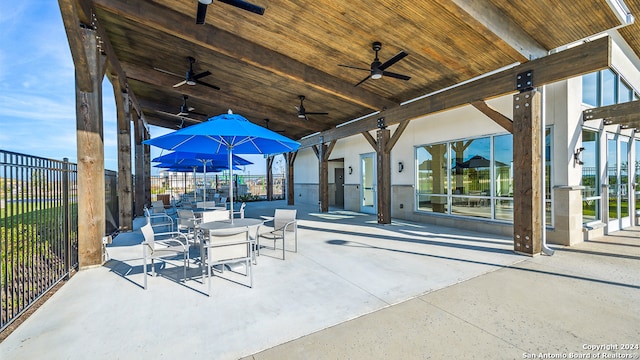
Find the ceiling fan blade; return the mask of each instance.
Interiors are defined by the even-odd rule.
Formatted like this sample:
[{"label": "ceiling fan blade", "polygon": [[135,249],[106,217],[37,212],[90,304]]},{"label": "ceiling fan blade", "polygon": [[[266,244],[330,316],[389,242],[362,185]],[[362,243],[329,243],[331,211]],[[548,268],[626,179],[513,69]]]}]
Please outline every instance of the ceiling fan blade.
[{"label": "ceiling fan blade", "polygon": [[184,78],[184,75],[180,75],[163,69],[154,67],[153,69],[160,72],[171,75],[176,76],[174,77]]},{"label": "ceiling fan blade", "polygon": [[208,117],[208,115],[203,113],[192,111],[189,113],[192,115],[196,115],[201,116]]},{"label": "ceiling fan blade", "polygon": [[209,84],[199,80],[195,80],[196,83],[202,85],[212,88],[216,90],[220,90],[221,89],[217,86]]},{"label": "ceiling fan blade", "polygon": [[304,114],[309,115],[327,115],[330,113],[326,112],[307,112]]},{"label": "ceiling fan blade", "polygon": [[211,75],[211,72],[209,71],[204,71],[204,72],[197,74],[192,77],[195,80],[197,80],[203,77],[205,77]]},{"label": "ceiling fan blade", "polygon": [[347,65],[339,64],[338,66],[354,69],[366,71],[371,71],[370,69],[358,67]]},{"label": "ceiling fan blade", "polygon": [[386,71],[383,71],[383,76],[385,76],[399,79],[404,80],[408,80],[412,77],[409,76],[395,73]]},{"label": "ceiling fan blade", "polygon": [[186,84],[186,82],[188,81],[184,80],[180,82],[175,84],[175,85],[172,86],[175,88],[176,88]]},{"label": "ceiling fan blade", "polygon": [[366,77],[356,84],[353,86],[355,87],[361,84],[370,78],[370,76],[368,76]]},{"label": "ceiling fan blade", "polygon": [[265,10],[264,8],[254,4],[245,1],[239,0],[219,0],[220,2],[228,4],[247,11],[260,15],[263,15]]},{"label": "ceiling fan blade", "polygon": [[196,19],[196,24],[204,24],[205,22],[206,14],[208,5],[200,2],[198,2],[198,5]]},{"label": "ceiling fan blade", "polygon": [[389,67],[402,59],[408,55],[409,54],[403,51],[401,51],[393,57],[382,64],[379,67],[380,70],[383,70]]}]

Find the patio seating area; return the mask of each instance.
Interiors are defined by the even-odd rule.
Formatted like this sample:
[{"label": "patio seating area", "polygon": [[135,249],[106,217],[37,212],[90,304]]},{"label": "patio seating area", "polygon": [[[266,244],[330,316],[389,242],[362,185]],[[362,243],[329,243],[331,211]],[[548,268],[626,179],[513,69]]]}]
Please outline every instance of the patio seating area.
[{"label": "patio seating area", "polygon": [[[418,358],[417,354],[459,355],[464,354],[485,358],[489,354],[505,354],[494,358],[521,358],[525,352],[582,351],[582,344],[638,342],[640,309],[638,302],[640,260],[637,232],[622,244],[590,243],[557,251],[553,257],[528,258],[514,254],[511,239],[459,229],[400,221],[387,225],[377,225],[376,216],[337,209],[320,214],[311,206],[288,207],[284,201],[246,203],[245,219],[273,215],[275,209],[297,209],[298,252],[287,252],[284,262],[279,252],[262,249],[253,271],[253,288],[216,276],[211,279],[211,295],[194,259],[200,254],[197,246],[192,246],[187,278],[183,279],[182,256],[166,266],[156,265],[157,277],[147,277],[149,287],[144,289],[141,227],[145,218],[135,219],[135,231],[118,235],[108,247],[110,259],[101,267],[79,272],[0,345],[1,359],[54,358],[85,359],[164,357],[186,359],[204,358],[227,359],[249,358],[262,359],[302,358]],[[513,307],[529,307],[514,316]],[[615,255],[607,253],[607,246],[615,246]]]}]

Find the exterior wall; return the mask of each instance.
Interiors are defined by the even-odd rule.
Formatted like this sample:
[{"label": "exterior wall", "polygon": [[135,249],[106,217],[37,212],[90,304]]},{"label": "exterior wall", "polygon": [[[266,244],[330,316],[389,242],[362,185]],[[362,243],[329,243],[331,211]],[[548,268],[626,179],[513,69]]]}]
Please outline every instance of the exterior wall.
[{"label": "exterior wall", "polygon": [[319,173],[318,159],[312,149],[309,148],[305,149],[299,150],[294,163],[294,185],[295,195],[294,204],[318,204],[319,200],[319,189],[318,185]]},{"label": "exterior wall", "polygon": [[[606,132],[611,131],[633,135],[631,131],[603,125],[601,119],[584,124],[582,118],[582,79],[579,77],[547,85],[543,89],[543,114],[545,125],[552,128],[552,169],[551,178],[552,216],[553,222],[547,225],[546,237],[549,243],[571,245],[604,233],[607,213],[606,186],[602,191],[603,217],[602,225],[584,227],[582,219],[582,167],[574,161],[573,153],[582,145],[582,125],[601,130],[600,157],[606,160]],[[513,235],[512,224],[492,220],[469,218],[416,211],[416,171],[415,146],[490,135],[505,134],[505,130],[471,106],[464,106],[412,120],[391,152],[391,214],[393,218],[464,228],[509,236]],[[330,158],[342,160],[330,166],[329,183],[334,185],[333,172],[334,167],[345,167],[344,206],[346,210],[360,211],[360,156],[375,151],[361,134],[338,140]],[[313,204],[317,203],[318,189],[318,169],[316,155],[309,149],[302,150],[296,161],[296,201]],[[613,67],[637,92],[640,88],[640,62],[624,44],[615,45],[620,36],[614,36],[612,60]],[[513,118],[513,96],[505,96],[487,101],[490,106],[509,118]],[[599,170],[602,185],[606,183],[606,161],[601,161]],[[398,126],[390,126],[392,134]],[[400,172],[399,162],[405,166]],[[636,145],[631,144],[632,154]],[[376,138],[375,130],[370,133]],[[632,165],[636,159],[632,155]]]}]

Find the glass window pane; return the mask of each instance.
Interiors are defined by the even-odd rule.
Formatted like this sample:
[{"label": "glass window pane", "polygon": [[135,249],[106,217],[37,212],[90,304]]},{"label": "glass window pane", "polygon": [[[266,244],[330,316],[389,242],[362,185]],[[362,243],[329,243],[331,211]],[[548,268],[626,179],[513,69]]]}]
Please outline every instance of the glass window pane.
[{"label": "glass window pane", "polygon": [[514,204],[513,200],[507,200],[499,199],[495,201],[495,218],[499,220],[513,221],[513,208]]},{"label": "glass window pane", "polygon": [[627,84],[622,80],[620,80],[619,83],[619,94],[618,103],[621,103],[628,102],[632,101],[633,96],[633,92],[630,86]]},{"label": "glass window pane", "polygon": [[607,142],[607,169],[609,201],[609,220],[617,219],[618,217],[617,204],[618,206],[617,197],[618,182],[617,165],[617,141],[614,139],[609,139]]},{"label": "glass window pane", "polygon": [[602,70],[602,89],[601,93],[602,99],[602,106],[612,105],[616,103],[616,97],[617,90],[616,81],[617,77],[615,73],[610,69]]},{"label": "glass window pane", "polygon": [[418,206],[418,210],[437,213],[448,213],[448,206],[447,197],[438,195],[418,194],[418,201],[417,199]]},{"label": "glass window pane", "polygon": [[545,131],[545,198],[550,201],[552,193],[551,188],[552,188],[551,179],[552,179],[551,172],[551,168],[552,160],[551,158],[552,154],[552,150],[551,142],[552,144],[551,128],[546,128]]},{"label": "glass window pane", "polygon": [[494,139],[494,163],[495,185],[495,195],[501,197],[513,197],[513,137],[511,133],[506,135],[496,136]]},{"label": "glass window pane", "polygon": [[417,192],[421,194],[447,194],[447,159],[446,144],[434,144],[436,145],[421,146],[416,148],[417,168]]},{"label": "glass window pane", "polygon": [[629,161],[628,163],[629,154],[628,150],[629,144],[629,139],[625,137],[621,137],[619,142],[620,148],[620,170],[619,174],[620,182],[619,190],[620,214],[621,217],[629,217],[629,190],[628,192],[629,185]]},{"label": "glass window pane", "polygon": [[490,173],[491,169],[490,152],[490,138],[483,138],[452,142],[451,145],[451,177],[453,194],[461,194],[480,196],[490,196]]},{"label": "glass window pane", "polygon": [[582,77],[582,102],[589,105],[596,107],[598,106],[598,72],[594,73],[588,74]]},{"label": "glass window pane", "polygon": [[480,197],[468,197],[452,196],[451,214],[474,217],[487,218],[491,218],[491,206],[490,202],[488,198]]}]

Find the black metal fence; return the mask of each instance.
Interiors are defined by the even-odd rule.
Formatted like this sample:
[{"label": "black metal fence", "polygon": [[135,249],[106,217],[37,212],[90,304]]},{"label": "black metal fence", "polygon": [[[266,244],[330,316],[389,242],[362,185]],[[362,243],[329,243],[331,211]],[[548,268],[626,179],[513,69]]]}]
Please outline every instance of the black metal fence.
[{"label": "black metal fence", "polygon": [[37,300],[78,267],[78,244],[77,165],[72,163],[10,152],[0,150],[0,291],[1,303],[0,330],[5,328]]},{"label": "black metal fence", "polygon": [[[211,174],[207,175],[206,180],[202,173],[192,173],[162,172],[161,175],[157,175],[151,176],[151,192],[152,200],[157,200],[158,195],[169,195],[172,200],[178,201],[182,195],[187,194],[192,195],[196,194],[196,198],[202,198],[204,189],[211,194],[217,192],[226,197],[228,193],[229,179],[229,175]],[[234,175],[234,197],[235,201],[249,201],[262,200],[266,199],[267,193],[267,180],[265,175]],[[273,199],[284,199],[285,189],[285,176],[282,174],[274,174],[272,188]]]}]

